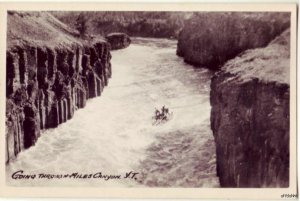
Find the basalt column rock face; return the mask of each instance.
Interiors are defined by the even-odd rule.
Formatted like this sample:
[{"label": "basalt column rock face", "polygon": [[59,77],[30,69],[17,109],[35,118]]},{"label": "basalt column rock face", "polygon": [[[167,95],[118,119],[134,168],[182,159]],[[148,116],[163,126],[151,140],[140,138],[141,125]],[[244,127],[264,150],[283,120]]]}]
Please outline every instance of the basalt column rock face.
[{"label": "basalt column rock face", "polygon": [[74,45],[71,47],[54,47],[39,45],[17,45],[9,47],[7,51],[7,61],[6,110],[6,161],[7,163],[16,157],[19,152],[35,144],[43,129],[53,128],[73,117],[74,113],[77,109],[82,108],[86,105],[86,100],[100,95],[111,76],[110,51],[110,45],[105,41],[100,41],[87,45]]},{"label": "basalt column rock face", "polygon": [[110,44],[111,45],[111,49],[114,50],[121,49],[125,48],[129,46],[131,42],[131,40],[127,34],[123,33],[111,33],[107,35],[106,38]]},{"label": "basalt column rock face", "polygon": [[289,87],[289,68],[290,64],[289,47],[289,38],[290,36],[289,29],[275,39],[265,48],[248,50],[234,59],[229,61],[224,65],[223,70],[219,72],[212,78],[211,87],[211,128],[215,137],[217,161],[217,173],[220,179],[220,183],[222,187],[289,187],[289,102],[290,98]]},{"label": "basalt column rock face", "polygon": [[182,56],[185,62],[192,64],[196,66],[208,68],[213,70],[218,69],[228,60],[233,58],[245,50],[260,47],[264,47],[273,39],[283,31],[289,27],[290,16],[289,13],[258,13],[244,13],[234,12],[230,13],[222,12],[203,12],[199,13],[195,13],[190,19],[186,21],[185,25],[179,35],[177,50],[177,55]]}]

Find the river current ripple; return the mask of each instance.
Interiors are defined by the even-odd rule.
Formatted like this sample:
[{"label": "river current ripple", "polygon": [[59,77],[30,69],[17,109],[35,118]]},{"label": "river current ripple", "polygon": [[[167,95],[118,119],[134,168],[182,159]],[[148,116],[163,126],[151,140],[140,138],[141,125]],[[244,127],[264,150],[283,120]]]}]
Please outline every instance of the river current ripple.
[{"label": "river current ripple", "polygon": [[[43,132],[36,145],[19,154],[17,158],[6,167],[8,184],[14,186],[79,186],[142,187],[146,186],[155,187],[218,187],[219,183],[216,174],[216,160],[214,139],[210,127],[210,107],[209,100],[210,80],[212,73],[205,69],[196,68],[184,63],[182,58],[176,56],[176,40],[135,38],[128,48],[112,52],[112,78],[101,96],[87,101],[86,107],[77,111],[72,119],[54,129],[50,129]],[[173,114],[172,119],[164,124],[152,125],[152,118],[155,107],[159,108],[166,105]],[[26,175],[36,175],[36,179],[12,179],[12,173],[22,169]],[[107,179],[99,177],[99,172],[103,175],[121,175],[121,179]],[[130,171],[139,173],[133,179],[123,178]],[[70,175],[65,178],[51,178],[51,175],[56,177]],[[77,177],[92,177],[90,178],[76,178],[73,173],[78,173]],[[41,173],[49,177],[39,178]]]}]

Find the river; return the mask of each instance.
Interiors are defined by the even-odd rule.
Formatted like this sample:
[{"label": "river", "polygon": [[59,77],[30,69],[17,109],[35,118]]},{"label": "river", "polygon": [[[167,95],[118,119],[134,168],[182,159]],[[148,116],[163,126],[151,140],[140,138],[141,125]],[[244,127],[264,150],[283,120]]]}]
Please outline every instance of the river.
[{"label": "river", "polygon": [[[184,63],[182,58],[176,56],[176,40],[135,38],[128,48],[112,52],[112,77],[101,96],[87,101],[87,106],[77,111],[72,119],[54,129],[50,129],[43,132],[36,145],[20,153],[17,158],[6,167],[8,185],[17,186],[73,186],[128,187],[218,187],[219,183],[216,174],[216,160],[214,139],[209,125],[210,109],[209,97],[211,72],[205,69],[196,68]],[[167,122],[156,125],[152,125],[155,106],[160,109],[164,104],[173,114],[171,119]],[[35,175],[35,179],[12,179],[12,173],[21,169],[24,175]],[[58,178],[62,175],[74,173],[92,175],[92,178]],[[99,171],[103,175],[121,175],[121,179],[107,179],[99,178]],[[129,171],[139,173],[133,178],[122,178]]]}]

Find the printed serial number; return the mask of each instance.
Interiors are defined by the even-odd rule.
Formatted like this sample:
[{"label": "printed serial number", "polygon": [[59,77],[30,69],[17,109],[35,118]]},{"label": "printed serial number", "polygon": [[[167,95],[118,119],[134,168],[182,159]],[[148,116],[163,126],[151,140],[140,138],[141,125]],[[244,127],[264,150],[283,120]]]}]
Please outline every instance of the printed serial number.
[{"label": "printed serial number", "polygon": [[281,198],[298,198],[298,195],[296,194],[283,194],[282,193]]}]

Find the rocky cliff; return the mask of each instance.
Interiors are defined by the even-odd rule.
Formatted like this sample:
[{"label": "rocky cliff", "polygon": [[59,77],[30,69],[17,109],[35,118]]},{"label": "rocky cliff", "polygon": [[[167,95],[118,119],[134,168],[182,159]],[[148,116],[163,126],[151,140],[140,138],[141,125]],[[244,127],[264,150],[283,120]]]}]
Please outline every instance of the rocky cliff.
[{"label": "rocky cliff", "polygon": [[6,128],[6,161],[7,163],[16,157],[19,152],[35,144],[43,129],[54,128],[72,118],[76,110],[85,106],[87,99],[100,96],[104,86],[108,84],[108,80],[111,76],[110,53],[110,45],[104,40],[85,41],[75,38],[75,33],[47,12],[8,12],[8,19],[7,45],[6,66]]},{"label": "rocky cliff", "polygon": [[221,186],[226,187],[288,187],[289,183],[289,100],[290,96],[289,89],[289,70],[290,62],[289,49],[289,42],[290,32],[288,30],[275,39],[265,48],[260,48],[246,51],[237,57],[227,62],[219,72],[212,78],[211,87],[211,95],[210,99],[212,108],[211,113],[211,128],[215,137],[217,158],[217,173],[220,179]]},{"label": "rocky cliff", "polygon": [[123,33],[111,33],[105,36],[105,37],[110,44],[112,50],[122,49],[128,47],[130,45],[131,41],[131,40],[127,34]]},{"label": "rocky cliff", "polygon": [[200,13],[195,13],[185,24],[183,29],[179,35],[177,51],[177,55],[182,56],[186,62],[198,66],[213,69],[217,69],[229,59],[233,58],[243,51],[248,49],[266,46],[274,37],[278,35],[288,27],[290,19],[289,13],[237,13],[239,12],[227,13],[202,12]]}]

